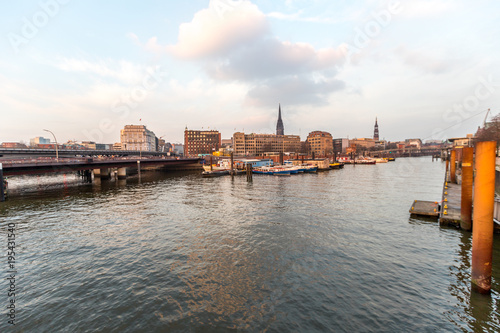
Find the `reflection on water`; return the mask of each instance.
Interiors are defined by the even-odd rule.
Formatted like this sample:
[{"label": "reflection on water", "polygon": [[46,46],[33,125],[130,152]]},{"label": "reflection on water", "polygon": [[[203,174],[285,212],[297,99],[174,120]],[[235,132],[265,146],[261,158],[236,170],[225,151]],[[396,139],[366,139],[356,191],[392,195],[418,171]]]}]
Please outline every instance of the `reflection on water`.
[{"label": "reflection on water", "polygon": [[[499,315],[500,245],[497,236],[494,243],[493,293],[488,297],[470,293],[471,234],[453,229],[439,228],[436,221],[410,218],[408,210],[414,199],[436,200],[441,194],[444,165],[429,158],[414,158],[373,166],[347,166],[342,170],[289,177],[255,176],[251,184],[244,177],[204,179],[197,173],[170,174],[147,172],[121,180],[95,181],[89,184],[72,175],[11,178],[11,199],[0,205],[2,233],[9,222],[16,223],[19,267],[18,331],[108,331],[112,332],[217,331],[392,331],[500,331]],[[6,320],[0,322],[1,332],[6,328]]]}]

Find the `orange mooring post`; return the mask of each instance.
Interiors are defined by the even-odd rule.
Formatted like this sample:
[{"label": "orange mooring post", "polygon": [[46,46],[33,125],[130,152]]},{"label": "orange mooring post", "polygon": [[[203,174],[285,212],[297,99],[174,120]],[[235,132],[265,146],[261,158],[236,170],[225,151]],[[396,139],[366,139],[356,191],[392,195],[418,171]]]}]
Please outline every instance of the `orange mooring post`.
[{"label": "orange mooring post", "polygon": [[462,162],[463,158],[463,148],[457,148],[456,151],[456,159],[459,165]]},{"label": "orange mooring post", "polygon": [[451,150],[450,159],[450,182],[452,183],[456,183],[456,150],[454,149]]},{"label": "orange mooring post", "polygon": [[472,230],[472,201],[473,179],[473,158],[474,148],[470,147],[464,147],[462,153],[462,173],[461,196],[461,220],[460,225],[461,229],[469,231]]},{"label": "orange mooring post", "polygon": [[493,234],[494,229],[493,220],[495,185],[495,173],[496,141],[487,141],[485,142],[478,142],[476,146],[476,159],[475,164],[476,174],[474,188],[473,236],[472,249],[472,274],[471,279],[472,285],[472,289],[480,293],[487,294],[491,292],[492,258]]}]

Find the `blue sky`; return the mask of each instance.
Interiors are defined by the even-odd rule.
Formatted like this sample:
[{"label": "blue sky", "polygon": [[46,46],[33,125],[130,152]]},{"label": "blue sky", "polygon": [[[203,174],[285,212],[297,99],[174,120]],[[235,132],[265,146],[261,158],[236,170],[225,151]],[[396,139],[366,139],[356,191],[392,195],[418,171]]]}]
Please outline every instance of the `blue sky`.
[{"label": "blue sky", "polygon": [[440,139],[473,133],[482,122],[489,107],[494,115],[500,112],[500,24],[500,4],[495,1],[436,0],[430,1],[336,1],[326,0],[246,1],[223,0],[201,1],[105,1],[42,0],[38,1],[0,1],[0,142],[27,140],[36,136],[47,136],[44,128],[53,131],[61,143],[71,139],[111,143],[119,141],[119,130],[126,124],[143,124],[168,141],[183,142],[183,128],[220,130],[223,138],[230,138],[234,131],[269,133],[275,132],[278,103],[281,103],[286,134],[300,134],[303,140],[313,130],[327,130],[335,137],[368,137],[373,135],[374,119],[378,117],[381,138],[393,141],[409,138]]}]

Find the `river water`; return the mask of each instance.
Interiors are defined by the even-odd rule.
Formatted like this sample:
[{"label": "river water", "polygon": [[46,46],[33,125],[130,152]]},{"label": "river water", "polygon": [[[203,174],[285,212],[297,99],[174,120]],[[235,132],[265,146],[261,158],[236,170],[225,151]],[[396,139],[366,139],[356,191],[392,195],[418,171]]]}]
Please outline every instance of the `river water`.
[{"label": "river water", "polygon": [[[285,177],[255,175],[252,184],[243,176],[202,179],[198,173],[143,173],[140,181],[137,175],[123,181],[107,181],[85,184],[73,175],[10,178],[11,198],[0,205],[2,242],[7,242],[8,224],[16,226],[16,327],[7,323],[8,317],[1,315],[0,331],[31,332],[216,332],[239,331],[299,332],[500,332],[500,240],[495,236],[492,296],[470,294],[471,233],[440,227],[436,222],[410,218],[408,211],[414,199],[440,200],[444,175],[444,163],[425,158],[404,158],[382,165],[347,166],[342,170]],[[8,281],[2,279],[2,311],[6,314]],[[1,245],[3,275],[7,275],[7,248]]]}]

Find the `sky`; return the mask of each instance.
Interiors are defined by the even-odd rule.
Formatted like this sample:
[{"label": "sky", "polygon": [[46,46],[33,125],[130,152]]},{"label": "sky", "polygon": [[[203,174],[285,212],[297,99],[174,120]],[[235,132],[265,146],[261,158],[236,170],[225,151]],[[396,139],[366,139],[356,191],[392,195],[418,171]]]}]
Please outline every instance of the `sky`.
[{"label": "sky", "polygon": [[295,0],[273,1],[256,0],[124,1],[70,0],[4,1],[0,2],[0,142],[26,141],[37,136],[51,137],[44,129],[52,131],[60,143],[70,140],[112,143],[120,141],[120,130],[126,124],[142,124],[168,142],[183,142],[184,129],[217,129],[227,140],[237,131],[248,133],[274,133],[280,104],[286,134],[300,135],[304,141],[310,131],[321,130],[330,132],[334,138],[372,137],[376,117],[379,125],[380,138],[393,141],[415,138],[438,140],[474,133],[486,119],[500,112],[500,2],[481,0],[384,1],[364,0]]}]

